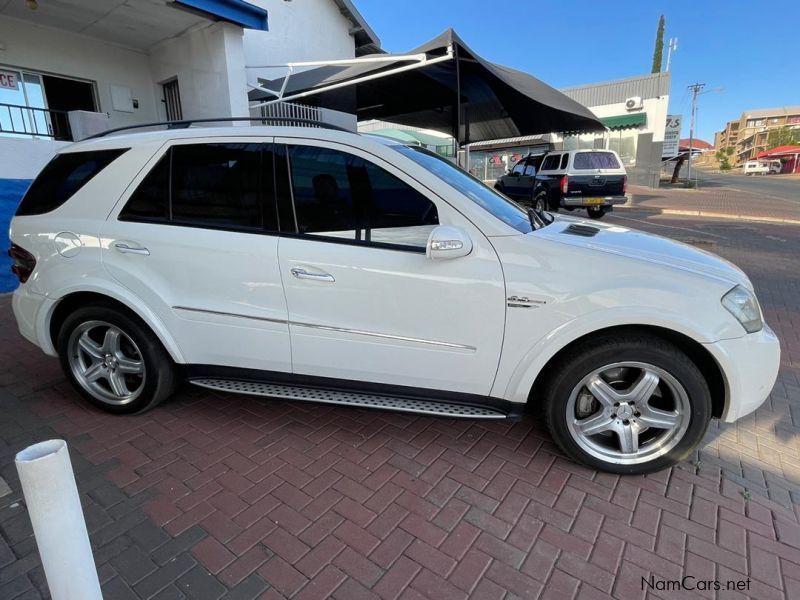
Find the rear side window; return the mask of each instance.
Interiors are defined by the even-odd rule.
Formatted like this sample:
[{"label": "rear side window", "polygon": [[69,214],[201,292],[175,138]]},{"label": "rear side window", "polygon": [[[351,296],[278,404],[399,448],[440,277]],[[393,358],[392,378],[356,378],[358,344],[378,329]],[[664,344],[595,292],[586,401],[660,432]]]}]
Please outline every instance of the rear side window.
[{"label": "rear side window", "polygon": [[271,146],[248,143],[222,143],[218,144],[197,144],[173,146],[152,169],[134,192],[120,214],[120,220],[163,222],[210,228],[245,230],[277,230],[277,214],[274,201],[273,154]]},{"label": "rear side window", "polygon": [[569,154],[564,154],[562,157],[560,164],[560,170],[562,170],[566,169],[568,164]]},{"label": "rear side window", "polygon": [[554,170],[558,168],[559,163],[561,155],[550,155],[546,157],[542,166],[542,170]]},{"label": "rear side window", "polygon": [[115,149],[59,154],[50,161],[34,181],[22,200],[16,212],[17,217],[43,214],[54,210],[63,204],[95,176],[128,149]]},{"label": "rear side window", "polygon": [[610,152],[580,152],[575,154],[573,165],[574,169],[619,169],[620,165],[615,155]]}]

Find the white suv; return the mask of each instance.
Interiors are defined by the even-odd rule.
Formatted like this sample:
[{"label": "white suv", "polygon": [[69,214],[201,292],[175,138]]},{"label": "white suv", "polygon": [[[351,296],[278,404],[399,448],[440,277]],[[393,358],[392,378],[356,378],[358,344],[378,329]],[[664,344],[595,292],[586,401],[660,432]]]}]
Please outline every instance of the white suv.
[{"label": "white suv", "polygon": [[182,380],[214,390],[452,417],[498,419],[518,417],[527,406],[540,407],[555,439],[570,457],[615,473],[642,473],[664,468],[688,456],[714,416],[730,422],[756,409],[769,394],[779,367],[779,343],[764,321],[750,281],[740,269],[715,256],[669,240],[610,225],[525,210],[444,159],[420,148],[335,130],[294,127],[227,127],[177,130],[109,136],[72,145],[56,156],[33,183],[11,224],[13,268],[21,283],[12,300],[21,333],[49,355],[59,356],[66,375],[92,404],[120,414],[141,411],[168,398]]}]

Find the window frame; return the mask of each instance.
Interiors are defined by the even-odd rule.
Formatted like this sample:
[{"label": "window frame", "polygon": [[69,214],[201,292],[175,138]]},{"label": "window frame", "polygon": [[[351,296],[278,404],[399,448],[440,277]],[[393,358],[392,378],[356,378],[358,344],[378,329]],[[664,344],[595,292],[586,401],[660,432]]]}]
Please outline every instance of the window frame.
[{"label": "window frame", "polygon": [[[365,151],[361,148],[327,140],[308,138],[274,137],[276,150],[282,144],[287,158],[287,169],[285,176],[290,194],[290,200],[297,228],[296,211],[291,173],[291,162],[289,150],[289,146],[308,146],[328,149],[341,152],[355,156],[388,173],[423,196],[434,205],[437,211],[437,216],[441,218],[443,205],[447,204],[435,194],[406,173],[398,169],[381,158]],[[329,243],[417,254],[426,254],[428,248],[398,244],[334,237],[301,233],[296,228],[294,232],[281,231],[280,236],[320,243]],[[280,176],[276,169],[275,177],[276,185]]]},{"label": "window frame", "polygon": [[[164,142],[148,160],[120,198],[109,218],[119,221],[165,226],[251,234],[277,236],[281,235],[279,206],[277,197],[276,154],[277,146],[271,137],[243,137],[181,138]],[[221,145],[223,144],[251,144],[261,146],[262,158],[264,150],[271,146],[272,152],[272,172],[271,199],[276,217],[275,229],[269,228],[266,222],[267,213],[265,209],[270,199],[266,189],[262,193],[261,203],[262,215],[262,225],[258,227],[229,226],[187,221],[176,221],[172,219],[171,187],[172,175],[172,149],[179,146],[206,145]],[[168,204],[170,219],[136,217],[124,217],[123,213],[136,192],[148,176],[169,153],[170,157],[170,169],[169,176],[170,184]]]}]

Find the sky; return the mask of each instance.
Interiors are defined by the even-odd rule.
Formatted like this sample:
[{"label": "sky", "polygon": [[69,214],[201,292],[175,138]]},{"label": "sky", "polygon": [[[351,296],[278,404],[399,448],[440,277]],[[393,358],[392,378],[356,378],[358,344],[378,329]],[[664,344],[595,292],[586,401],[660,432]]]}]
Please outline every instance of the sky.
[{"label": "sky", "polygon": [[707,92],[699,96],[696,137],[713,143],[714,133],[747,110],[800,104],[800,58],[796,43],[799,34],[797,5],[734,0],[677,0],[666,2],[653,0],[601,1],[579,0],[520,0],[513,2],[471,0],[356,0],[357,7],[381,40],[384,50],[404,53],[452,27],[473,50],[489,60],[525,71],[558,88],[650,73],[658,18],[663,13],[666,19],[664,62],[666,67],[667,39],[678,37],[678,47],[671,60],[670,114],[684,114],[682,137],[688,137],[691,95],[686,86],[696,82],[705,83]]}]

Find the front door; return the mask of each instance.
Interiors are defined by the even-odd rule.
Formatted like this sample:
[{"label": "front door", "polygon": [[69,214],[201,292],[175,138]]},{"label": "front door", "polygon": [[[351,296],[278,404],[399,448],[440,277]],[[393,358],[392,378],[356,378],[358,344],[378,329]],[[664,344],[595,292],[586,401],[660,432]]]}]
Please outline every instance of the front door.
[{"label": "front door", "polygon": [[[487,239],[466,218],[392,166],[362,151],[330,143],[275,139],[286,146],[297,228],[296,234],[279,239],[279,261],[288,306],[294,373],[488,395],[497,369],[504,330],[505,308],[504,282],[498,258]],[[426,258],[425,249],[429,234],[439,223],[462,227],[473,240],[474,250],[467,257],[436,261]]]},{"label": "front door", "polygon": [[271,144],[253,143],[252,139],[218,139],[209,144],[185,139],[159,152],[140,175],[110,215],[102,231],[103,265],[113,277],[134,293],[161,319],[176,340],[186,362],[285,372],[292,371],[286,306],[277,259],[277,220],[273,189],[273,157]]}]

